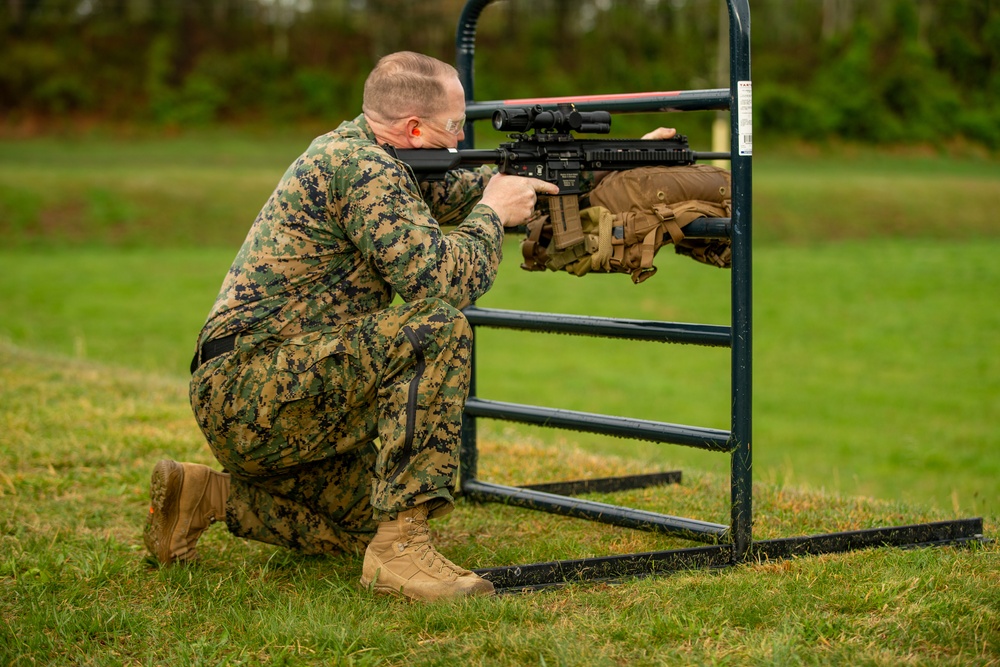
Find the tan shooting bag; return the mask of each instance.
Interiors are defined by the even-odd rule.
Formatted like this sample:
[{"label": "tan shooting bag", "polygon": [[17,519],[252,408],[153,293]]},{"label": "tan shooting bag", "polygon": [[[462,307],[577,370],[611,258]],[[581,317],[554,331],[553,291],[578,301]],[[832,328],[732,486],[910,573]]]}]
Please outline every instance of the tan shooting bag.
[{"label": "tan shooting bag", "polygon": [[527,224],[527,237],[522,241],[523,269],[532,271],[561,270],[580,276],[590,272],[629,273],[637,285],[657,272],[652,260],[661,246],[672,243],[677,253],[689,256],[700,262],[723,268],[731,267],[731,248],[729,239],[693,239],[684,237],[684,227],[697,218],[727,218],[731,216],[731,179],[728,170],[708,165],[697,164],[688,166],[643,167],[609,174],[582,200],[587,206],[578,212],[583,233],[582,240],[568,247],[558,248],[554,240],[549,216],[538,216]]}]

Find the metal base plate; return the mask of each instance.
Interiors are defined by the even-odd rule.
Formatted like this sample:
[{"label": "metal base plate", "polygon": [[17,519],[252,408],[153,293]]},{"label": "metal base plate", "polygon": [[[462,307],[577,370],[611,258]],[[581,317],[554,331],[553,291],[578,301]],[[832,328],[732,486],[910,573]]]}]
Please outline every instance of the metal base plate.
[{"label": "metal base plate", "polygon": [[713,545],[691,548],[480,569],[475,572],[493,583],[499,593],[525,592],[575,583],[619,581],[627,578],[662,575],[685,570],[728,567],[745,562],[759,562],[826,553],[837,553],[880,547],[918,547],[960,545],[984,542],[982,517],[976,518],[870,529],[753,542],[748,558],[742,561],[735,559],[732,544]]}]

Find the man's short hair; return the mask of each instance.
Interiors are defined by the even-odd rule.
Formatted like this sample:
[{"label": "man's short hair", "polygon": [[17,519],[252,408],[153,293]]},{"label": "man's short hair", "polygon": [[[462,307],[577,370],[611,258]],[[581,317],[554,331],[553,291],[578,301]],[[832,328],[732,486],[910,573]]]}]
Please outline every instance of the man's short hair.
[{"label": "man's short hair", "polygon": [[429,116],[443,111],[446,105],[444,81],[449,77],[457,77],[457,70],[449,64],[429,56],[413,52],[404,51],[387,55],[380,59],[366,80],[364,88],[362,109],[365,114],[381,121],[388,121],[411,116]]}]

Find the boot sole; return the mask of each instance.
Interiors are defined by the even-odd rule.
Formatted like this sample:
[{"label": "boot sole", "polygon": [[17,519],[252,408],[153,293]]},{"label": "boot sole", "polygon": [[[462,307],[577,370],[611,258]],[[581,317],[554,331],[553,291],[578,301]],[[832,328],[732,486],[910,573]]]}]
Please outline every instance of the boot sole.
[{"label": "boot sole", "polygon": [[394,595],[404,597],[408,597],[400,591],[371,579],[367,579],[363,574],[359,580],[359,585],[365,590],[372,591],[373,593],[387,595]]},{"label": "boot sole", "polygon": [[401,595],[401,593],[388,587],[382,586],[377,584],[373,585],[373,582],[362,577],[359,580],[360,587],[378,594],[384,594]]},{"label": "boot sole", "polygon": [[373,586],[371,581],[366,581],[365,577],[360,577],[359,583],[363,590],[370,591],[377,595],[387,595],[420,602],[429,602],[454,600],[466,597],[481,596],[491,596],[495,595],[495,590],[491,587],[487,590],[468,589],[460,592],[456,595],[444,596],[432,599],[425,598],[418,595],[411,594],[394,587],[376,583]]},{"label": "boot sole", "polygon": [[177,525],[179,517],[179,501],[184,478],[183,466],[173,461],[163,460],[156,464],[151,477],[150,496],[150,508],[144,533],[144,542],[151,555],[162,565],[170,565],[175,559],[170,552],[171,536]]}]

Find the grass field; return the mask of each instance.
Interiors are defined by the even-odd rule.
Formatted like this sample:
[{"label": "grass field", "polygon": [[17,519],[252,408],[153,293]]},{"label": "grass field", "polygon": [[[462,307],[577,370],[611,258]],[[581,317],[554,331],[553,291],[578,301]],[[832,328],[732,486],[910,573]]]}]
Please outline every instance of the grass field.
[{"label": "grass field", "polygon": [[[1000,557],[996,544],[972,549],[888,550],[750,565],[718,573],[696,572],[617,585],[577,586],[542,594],[430,607],[368,597],[354,586],[361,565],[355,556],[308,558],[236,540],[218,527],[204,537],[204,559],[198,566],[157,571],[144,561],[140,534],[150,468],[161,457],[213,462],[186,405],[185,374],[193,340],[248,223],[302,143],[302,137],[273,139],[219,134],[168,140],[46,139],[0,143],[0,419],[0,664],[887,664],[997,664],[1000,660]],[[983,160],[839,154],[755,157],[754,340],[755,537],[779,537],[964,516],[984,516],[991,537],[1000,511],[1000,357],[994,332],[998,329],[1000,163]],[[489,398],[727,428],[729,392],[728,351],[481,330],[478,357],[480,394]],[[515,483],[681,468],[685,483],[597,499],[683,516],[727,522],[727,457],[681,448],[485,422],[481,475],[490,480]],[[519,271],[513,241],[496,286],[481,306],[709,323],[728,323],[728,274],[662,251],[657,276],[637,287],[622,276],[575,277]],[[435,527],[436,542],[459,562],[476,567],[687,546],[676,540],[498,507],[464,504]]]}]

